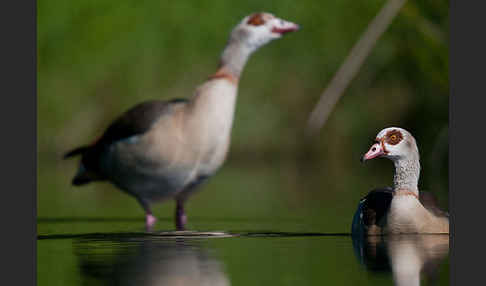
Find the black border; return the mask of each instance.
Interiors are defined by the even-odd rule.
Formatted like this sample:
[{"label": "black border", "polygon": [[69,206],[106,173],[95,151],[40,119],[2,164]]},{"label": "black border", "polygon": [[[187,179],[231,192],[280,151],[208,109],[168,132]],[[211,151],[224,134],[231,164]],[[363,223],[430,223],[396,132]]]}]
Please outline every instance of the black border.
[{"label": "black border", "polygon": [[37,154],[36,143],[36,120],[37,116],[36,91],[36,0],[30,1],[4,1],[0,10],[1,43],[2,57],[0,66],[2,71],[1,84],[2,97],[0,117],[1,123],[1,151],[2,181],[1,185],[2,203],[0,210],[0,216],[2,220],[2,260],[6,265],[2,267],[2,285],[35,285],[36,281],[36,192],[36,158]]},{"label": "black border", "polygon": [[484,95],[485,91],[485,56],[486,46],[484,42],[484,7],[484,3],[480,1],[450,1],[450,101],[450,113],[449,117],[450,127],[450,159],[449,164],[451,229],[450,280],[450,285],[483,285],[484,260],[481,256],[484,252],[484,236],[482,235],[486,208],[485,204],[486,198],[484,186],[481,182],[485,175],[486,154],[483,150],[485,125]]}]

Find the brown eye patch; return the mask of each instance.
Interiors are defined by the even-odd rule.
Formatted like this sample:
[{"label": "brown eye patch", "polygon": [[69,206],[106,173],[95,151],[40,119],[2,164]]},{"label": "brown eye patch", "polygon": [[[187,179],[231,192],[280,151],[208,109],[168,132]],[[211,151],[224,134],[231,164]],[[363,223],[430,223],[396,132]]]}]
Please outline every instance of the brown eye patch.
[{"label": "brown eye patch", "polygon": [[402,141],[403,137],[402,133],[400,131],[396,130],[391,130],[386,133],[385,138],[386,143],[390,145],[395,145]]},{"label": "brown eye patch", "polygon": [[257,26],[259,26],[265,23],[264,16],[263,18],[263,13],[258,13],[254,14],[248,19],[247,24]]}]

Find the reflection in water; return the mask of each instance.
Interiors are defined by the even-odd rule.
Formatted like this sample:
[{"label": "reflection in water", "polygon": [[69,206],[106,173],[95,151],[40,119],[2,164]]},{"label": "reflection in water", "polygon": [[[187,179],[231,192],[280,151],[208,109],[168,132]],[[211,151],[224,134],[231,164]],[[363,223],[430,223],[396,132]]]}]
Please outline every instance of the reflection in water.
[{"label": "reflection in water", "polygon": [[420,275],[423,270],[428,285],[436,283],[438,269],[441,262],[448,254],[449,250],[449,235],[391,235],[389,236],[373,236],[363,237],[353,236],[353,246],[357,257],[362,264],[366,266],[369,271],[378,272],[392,272],[395,285],[401,286],[410,285],[420,285]]},{"label": "reflection in water", "polygon": [[209,250],[204,248],[198,241],[185,239],[138,238],[139,239],[119,239],[101,240],[85,239],[75,240],[74,245],[75,254],[78,258],[80,271],[84,281],[83,285],[94,285],[98,284],[105,285],[176,285],[180,286],[193,285],[208,285],[221,286],[231,285],[225,274],[219,261],[214,257],[210,255]]}]

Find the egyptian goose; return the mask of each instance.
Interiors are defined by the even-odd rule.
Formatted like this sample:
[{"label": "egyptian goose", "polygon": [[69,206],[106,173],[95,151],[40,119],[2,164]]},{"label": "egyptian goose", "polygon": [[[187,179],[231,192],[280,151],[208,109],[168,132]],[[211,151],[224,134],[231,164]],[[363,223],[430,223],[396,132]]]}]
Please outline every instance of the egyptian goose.
[{"label": "egyptian goose", "polygon": [[380,131],[376,137],[376,141],[362,158],[362,162],[378,157],[384,157],[393,161],[395,166],[394,183],[393,188],[375,189],[361,200],[355,213],[352,224],[352,233],[372,235],[391,233],[449,233],[449,223],[448,214],[443,212],[437,207],[434,198],[429,194],[420,194],[417,186],[420,172],[419,153],[414,137],[407,131],[401,128],[391,127]]},{"label": "egyptian goose", "polygon": [[125,192],[135,197],[146,212],[146,226],[149,231],[157,220],[151,213],[150,204],[155,201],[171,198],[176,199],[176,208],[175,221],[177,230],[183,230],[187,220],[184,210],[184,203],[190,194],[204,181],[218,170],[224,162],[229,145],[239,79],[241,73],[250,55],[259,48],[289,32],[297,30],[299,25],[280,19],[269,13],[255,13],[244,18],[232,31],[228,42],[221,56],[219,69],[197,88],[192,98],[166,101],[154,100],[141,103],[130,109],[113,122],[99,139],[92,144],[74,149],[66,154],[65,158],[81,155],[79,169],[71,184],[78,186],[94,181],[109,181]]}]

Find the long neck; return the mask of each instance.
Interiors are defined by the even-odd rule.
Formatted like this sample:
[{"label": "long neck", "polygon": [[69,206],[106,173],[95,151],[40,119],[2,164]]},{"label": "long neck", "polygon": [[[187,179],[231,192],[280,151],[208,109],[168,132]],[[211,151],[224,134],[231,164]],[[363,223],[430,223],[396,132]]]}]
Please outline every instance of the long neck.
[{"label": "long neck", "polygon": [[214,139],[229,136],[233,120],[238,87],[239,77],[253,49],[251,49],[242,44],[236,39],[231,38],[221,55],[220,66],[216,73],[210,76],[206,82],[199,86],[195,94],[191,99],[191,103],[188,107],[191,114],[189,118],[189,125],[194,127],[194,129],[200,131],[194,132],[197,136],[206,138],[208,136]]},{"label": "long neck", "polygon": [[412,154],[404,158],[401,158],[394,161],[395,166],[394,183],[394,189],[398,190],[402,189],[414,192],[418,195],[418,183],[420,172],[419,154]]},{"label": "long neck", "polygon": [[189,107],[192,113],[191,117],[195,127],[201,130],[203,126],[212,130],[205,132],[215,138],[216,133],[225,136],[229,136],[231,129],[234,113],[238,87],[239,77],[250,55],[257,48],[245,44],[238,38],[232,35],[220,58],[220,66],[216,73],[210,76],[208,80],[200,86],[195,94],[191,99],[191,104]]},{"label": "long neck", "polygon": [[223,69],[232,76],[238,79],[248,59],[251,54],[255,49],[241,42],[239,39],[231,38],[224,50],[221,57],[220,62],[220,69]]}]

